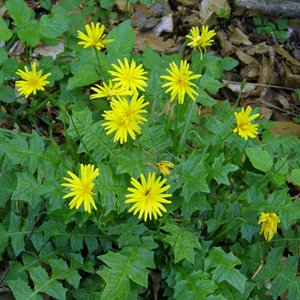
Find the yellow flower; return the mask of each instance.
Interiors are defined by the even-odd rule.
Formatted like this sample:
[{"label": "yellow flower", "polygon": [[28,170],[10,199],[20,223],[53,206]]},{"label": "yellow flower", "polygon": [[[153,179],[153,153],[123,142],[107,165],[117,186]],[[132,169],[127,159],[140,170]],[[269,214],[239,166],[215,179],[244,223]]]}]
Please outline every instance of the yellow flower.
[{"label": "yellow flower", "polygon": [[169,167],[170,168],[174,168],[174,164],[168,161],[161,161],[157,163],[156,162],[156,166],[163,175],[169,175],[170,173]]},{"label": "yellow flower", "polygon": [[170,69],[165,69],[171,76],[160,76],[161,78],[170,81],[166,83],[161,87],[168,87],[165,93],[171,92],[171,103],[178,96],[178,103],[183,105],[186,92],[192,100],[196,100],[194,96],[199,94],[192,88],[197,86],[191,80],[201,77],[201,74],[193,74],[193,72],[189,70],[189,64],[185,60],[183,61],[181,60],[179,69],[175,62],[170,63]]},{"label": "yellow flower", "polygon": [[104,34],[105,27],[99,23],[94,24],[94,22],[91,22],[91,26],[87,24],[88,25],[85,25],[86,34],[78,30],[78,39],[83,40],[77,43],[82,46],[83,44],[84,48],[93,47],[97,49],[98,50],[102,50],[100,49],[105,48],[106,44],[113,42],[113,39],[105,40],[106,34]]},{"label": "yellow flower", "polygon": [[280,221],[279,216],[278,216],[274,213],[265,213],[261,212],[260,214],[260,218],[259,219],[258,224],[261,224],[262,227],[261,228],[260,234],[264,233],[264,238],[269,242],[273,237],[276,232],[277,234],[277,226]]},{"label": "yellow flower", "polygon": [[253,138],[258,134],[258,124],[251,124],[251,121],[259,117],[259,114],[255,114],[251,116],[250,115],[252,111],[252,109],[249,105],[244,112],[244,107],[240,113],[234,112],[237,124],[236,129],[235,127],[233,131],[242,137],[246,140],[248,140],[248,137]]},{"label": "yellow flower", "polygon": [[193,27],[190,31],[190,35],[186,35],[186,37],[192,40],[192,41],[187,44],[188,46],[192,47],[196,47],[200,50],[201,60],[202,58],[203,53],[202,52],[202,48],[206,53],[206,47],[207,47],[211,46],[213,42],[212,38],[216,35],[216,33],[213,29],[209,31],[209,27],[207,26],[202,26],[202,31],[200,35],[199,28],[197,27]]},{"label": "yellow flower", "polygon": [[117,60],[119,65],[119,66],[112,64],[112,67],[116,70],[114,71],[108,71],[114,78],[111,80],[118,82],[129,90],[135,93],[136,93],[138,89],[144,92],[144,87],[147,87],[147,83],[145,82],[149,79],[145,76],[144,75],[148,73],[146,72],[145,72],[142,65],[136,66],[136,63],[133,59],[130,65],[126,57],[123,64],[120,59]]},{"label": "yellow flower", "polygon": [[36,65],[35,61],[31,66],[31,71],[28,70],[27,66],[25,66],[25,71],[18,69],[16,73],[16,74],[20,76],[23,80],[17,80],[15,85],[19,88],[18,91],[20,95],[24,95],[26,99],[27,99],[32,92],[35,96],[38,90],[44,91],[44,86],[48,84],[50,82],[45,80],[50,76],[51,76],[51,72],[44,75],[42,75],[42,70],[41,70],[37,72],[36,69]]},{"label": "yellow flower", "polygon": [[144,102],[144,95],[138,98],[138,94],[134,94],[130,102],[128,102],[126,98],[122,97],[119,101],[115,99],[111,101],[111,111],[104,111],[104,114],[102,115],[107,122],[102,124],[105,128],[107,135],[116,132],[114,138],[114,142],[118,141],[122,144],[127,142],[128,133],[134,141],[136,137],[135,132],[140,135],[140,125],[144,124],[148,120],[140,115],[148,111],[142,109],[150,103],[148,102]]},{"label": "yellow flower", "polygon": [[70,171],[67,172],[71,178],[63,177],[68,183],[60,184],[64,187],[67,187],[71,189],[71,192],[67,194],[63,197],[65,199],[71,197],[73,197],[72,201],[69,204],[71,210],[75,205],[77,210],[81,205],[83,201],[84,204],[84,210],[89,213],[91,213],[91,209],[90,205],[92,205],[95,210],[97,210],[94,200],[92,195],[93,195],[94,181],[97,176],[99,176],[99,170],[97,167],[95,170],[95,166],[90,164],[86,165],[80,164],[80,177],[78,177]]},{"label": "yellow flower", "polygon": [[170,204],[171,200],[165,200],[173,195],[171,194],[165,194],[163,193],[169,189],[170,185],[163,186],[166,181],[166,179],[161,180],[161,177],[158,177],[155,181],[155,174],[149,172],[147,182],[144,175],[140,175],[141,183],[135,179],[131,177],[131,183],[133,187],[128,188],[128,191],[132,194],[127,194],[125,203],[134,203],[132,207],[128,210],[130,212],[134,211],[132,215],[136,215],[139,211],[139,220],[144,214],[144,221],[147,221],[148,216],[151,221],[153,214],[155,220],[158,216],[162,217],[162,212],[166,213],[167,212],[166,208],[161,203]]},{"label": "yellow flower", "polygon": [[132,92],[130,91],[119,83],[113,84],[114,83],[110,80],[109,80],[109,84],[107,84],[103,82],[103,86],[102,86],[95,84],[95,87],[91,87],[92,90],[97,93],[90,95],[91,100],[92,99],[103,98],[107,98],[108,100],[112,100],[116,98],[120,99],[120,97],[125,96],[132,95]]}]

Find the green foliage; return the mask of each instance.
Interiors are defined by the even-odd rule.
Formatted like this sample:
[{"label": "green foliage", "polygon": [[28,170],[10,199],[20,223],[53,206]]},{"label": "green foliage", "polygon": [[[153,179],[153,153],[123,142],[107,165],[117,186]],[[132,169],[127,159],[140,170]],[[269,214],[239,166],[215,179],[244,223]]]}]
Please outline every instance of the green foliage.
[{"label": "green foliage", "polygon": [[287,19],[279,18],[277,19],[273,22],[269,20],[269,18],[264,16],[262,19],[254,17],[253,20],[259,34],[262,35],[269,35],[272,33],[281,41],[288,39],[288,30],[287,32],[288,26],[288,21]]},{"label": "green foliage", "polygon": [[[2,259],[1,285],[9,288],[16,299],[127,299],[157,298],[166,299],[206,299],[210,300],[278,298],[285,294],[287,299],[300,299],[300,283],[297,274],[300,205],[298,194],[300,183],[300,140],[295,137],[271,135],[268,121],[253,120],[259,127],[260,137],[246,141],[232,131],[237,126],[234,114],[237,109],[228,101],[217,101],[214,97],[223,87],[222,79],[238,65],[238,61],[230,57],[223,58],[205,53],[202,60],[198,50],[193,51],[189,63],[191,72],[203,75],[195,81],[197,95],[192,102],[187,95],[182,105],[175,100],[172,104],[160,77],[168,74],[166,70],[171,62],[178,64],[183,57],[178,53],[171,55],[160,54],[148,47],[141,53],[135,52],[135,33],[129,19],[105,29],[106,38],[115,40],[100,51],[78,45],[77,30],[83,31],[87,20],[112,24],[109,20],[115,13],[114,0],[67,1],[39,0],[40,10],[29,1],[19,0],[7,0],[3,3],[7,10],[0,22],[0,40],[4,42],[4,47],[0,48],[0,92],[1,110],[0,147],[0,252]],[[144,66],[148,80],[144,95],[147,102],[145,117],[148,121],[140,125],[141,132],[123,144],[114,141],[114,133],[108,133],[103,126],[103,113],[111,108],[109,100],[104,98],[90,100],[92,86],[96,83],[100,85],[112,78],[108,72],[118,60],[126,58]],[[153,173],[171,187],[164,192],[172,195],[161,218],[144,221],[128,211],[131,206],[125,203],[133,178],[139,181],[142,173],[147,179],[148,173]],[[69,171],[79,176],[80,164],[92,164],[100,170],[91,193],[97,208],[90,213],[85,212],[83,205],[70,209],[71,198],[63,198],[71,189],[60,186],[70,175]],[[30,65],[34,60],[43,73],[50,72],[49,85],[24,101],[15,90],[16,71]],[[277,214],[281,220],[271,242],[265,241],[258,220],[261,212]],[[276,32],[286,32],[286,23],[283,19],[275,23],[258,19],[256,26]],[[37,53],[37,48],[56,47],[63,43],[64,49],[54,57]],[[21,41],[25,47],[24,52],[17,57],[9,50],[16,41]],[[158,168],[163,160],[175,165],[166,176]],[[140,3],[148,4],[152,1],[144,0]]]}]

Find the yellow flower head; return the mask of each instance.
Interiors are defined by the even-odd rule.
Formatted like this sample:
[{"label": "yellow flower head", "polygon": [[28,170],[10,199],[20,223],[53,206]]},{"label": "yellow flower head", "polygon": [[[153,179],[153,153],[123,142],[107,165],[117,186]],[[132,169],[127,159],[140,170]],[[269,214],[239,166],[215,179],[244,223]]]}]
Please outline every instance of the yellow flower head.
[{"label": "yellow flower head", "polygon": [[32,92],[35,96],[38,90],[44,91],[44,86],[48,84],[50,82],[46,80],[50,75],[51,77],[51,73],[48,73],[44,75],[42,75],[42,70],[41,70],[37,72],[36,69],[36,65],[35,61],[31,66],[31,71],[28,70],[27,66],[25,66],[25,71],[21,70],[17,70],[16,74],[20,76],[23,80],[17,80],[15,85],[18,87],[18,91],[20,95],[24,95],[26,99],[27,99]]},{"label": "yellow flower head", "polygon": [[94,181],[97,176],[99,176],[99,169],[90,164],[86,165],[80,164],[80,177],[78,177],[70,171],[67,172],[71,178],[63,177],[68,183],[60,184],[64,187],[70,188],[71,192],[67,194],[63,197],[65,199],[71,197],[73,197],[72,201],[69,204],[71,210],[75,205],[77,210],[81,205],[83,201],[84,205],[84,210],[89,213],[91,213],[91,209],[90,205],[92,205],[96,211],[97,209],[94,201],[93,196]]},{"label": "yellow flower head", "polygon": [[276,232],[277,234],[277,226],[280,221],[279,216],[278,216],[274,213],[265,213],[261,212],[260,214],[260,218],[259,219],[258,224],[261,224],[262,227],[261,228],[260,234],[264,233],[264,238],[269,242],[273,237]]},{"label": "yellow flower head", "polygon": [[128,188],[128,191],[132,194],[127,194],[125,203],[134,203],[132,207],[128,210],[130,212],[134,211],[132,215],[136,215],[139,211],[139,220],[144,214],[144,221],[147,221],[148,216],[151,221],[152,219],[152,214],[156,220],[158,216],[162,217],[162,212],[166,213],[167,212],[166,208],[161,203],[170,204],[171,200],[165,200],[173,195],[163,193],[169,189],[170,185],[163,186],[166,181],[166,179],[161,180],[161,176],[155,179],[155,174],[149,172],[147,182],[144,175],[140,175],[141,183],[135,179],[131,177],[131,183],[133,187]]},{"label": "yellow flower head", "polygon": [[132,92],[130,91],[119,83],[113,84],[112,80],[109,80],[109,84],[107,84],[103,82],[103,86],[102,86],[95,84],[95,87],[91,87],[91,89],[96,93],[90,96],[91,99],[103,98],[107,98],[108,100],[112,100],[116,98],[119,99],[125,96],[132,95]]},{"label": "yellow flower head", "polygon": [[165,70],[171,75],[167,76],[159,76],[163,79],[169,80],[161,87],[168,87],[165,93],[171,92],[171,97],[170,101],[172,102],[178,96],[178,103],[183,105],[184,101],[185,95],[187,93],[189,97],[193,100],[195,100],[195,94],[197,97],[198,93],[192,88],[197,86],[191,80],[201,77],[201,74],[193,74],[193,72],[189,70],[189,64],[185,60],[183,61],[181,60],[179,69],[175,62],[170,63],[170,69]]},{"label": "yellow flower head", "polygon": [[141,131],[139,126],[143,124],[148,120],[140,115],[148,111],[142,109],[150,103],[148,102],[144,102],[144,95],[138,98],[138,94],[134,94],[130,102],[124,97],[118,100],[115,99],[111,101],[111,110],[107,111],[102,115],[107,122],[106,122],[101,125],[105,127],[106,135],[116,132],[114,138],[114,142],[118,141],[122,144],[127,142],[128,133],[134,141],[136,137],[135,132],[140,135]]},{"label": "yellow flower head", "polygon": [[242,137],[246,140],[248,140],[248,137],[253,138],[258,134],[258,124],[251,124],[251,121],[259,117],[259,114],[255,114],[251,116],[250,115],[252,111],[252,107],[248,106],[245,111],[243,107],[241,113],[234,112],[237,124],[236,129],[235,127],[233,131]]},{"label": "yellow flower head", "polygon": [[203,49],[205,53],[207,47],[211,46],[213,42],[213,38],[216,34],[217,33],[213,30],[209,30],[209,26],[202,26],[202,31],[200,35],[199,28],[197,27],[193,27],[190,31],[190,35],[186,35],[186,37],[192,40],[192,41],[187,44],[188,46],[192,47],[196,47],[198,48],[200,52],[201,58],[202,60],[202,49]]},{"label": "yellow flower head", "polygon": [[130,65],[126,57],[123,64],[123,62],[119,59],[117,60],[119,65],[119,66],[112,64],[112,67],[116,70],[114,71],[108,71],[114,78],[111,80],[118,82],[129,90],[135,93],[137,93],[138,89],[144,92],[144,87],[147,87],[147,83],[145,82],[149,79],[145,76],[144,75],[148,73],[146,72],[145,72],[142,65],[136,66],[136,63],[133,59]]},{"label": "yellow flower head", "polygon": [[98,50],[102,50],[100,49],[105,48],[106,44],[113,42],[113,39],[105,40],[106,34],[104,34],[105,27],[99,23],[94,24],[94,22],[91,22],[91,26],[87,24],[88,25],[85,25],[86,34],[78,30],[78,39],[83,40],[77,43],[80,45],[83,45],[84,48],[93,47],[97,49]]},{"label": "yellow flower head", "polygon": [[169,175],[170,173],[169,167],[170,168],[174,168],[174,164],[168,161],[161,161],[157,163],[156,162],[156,166],[163,175]]}]

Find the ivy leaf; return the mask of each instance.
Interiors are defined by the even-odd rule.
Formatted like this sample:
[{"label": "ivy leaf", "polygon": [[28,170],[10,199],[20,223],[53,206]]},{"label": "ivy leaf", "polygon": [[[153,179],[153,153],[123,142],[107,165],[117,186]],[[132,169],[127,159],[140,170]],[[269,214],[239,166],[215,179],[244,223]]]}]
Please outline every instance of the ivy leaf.
[{"label": "ivy leaf", "polygon": [[185,273],[177,272],[175,280],[176,280],[175,291],[174,295],[175,299],[193,299],[202,300],[207,299],[207,296],[213,293],[217,289],[217,285],[211,279],[209,274],[200,270],[189,273]]},{"label": "ivy leaf", "polygon": [[129,294],[130,286],[130,280],[147,288],[149,271],[146,269],[155,267],[153,259],[154,255],[153,251],[148,250],[140,247],[126,247],[121,251],[125,254],[115,253],[110,251],[106,254],[98,257],[100,259],[108,266],[97,273],[105,280],[106,284],[101,299],[112,299],[121,300],[126,299]]},{"label": "ivy leaf", "polygon": [[205,270],[213,269],[211,273],[213,274],[212,279],[216,282],[221,282],[226,281],[242,293],[244,292],[245,288],[246,277],[238,270],[234,268],[236,265],[240,265],[241,261],[235,256],[231,253],[226,253],[219,247],[215,247],[209,251],[209,254],[207,258],[206,257],[204,262],[205,266]]},{"label": "ivy leaf", "polygon": [[274,298],[278,298],[280,296],[286,291],[288,291],[288,295],[287,299],[289,300],[300,299],[300,279],[297,275],[297,269],[299,258],[298,256],[288,256],[284,261],[283,259],[280,272],[278,273],[272,281],[271,293]]},{"label": "ivy leaf", "polygon": [[229,163],[228,163],[225,165],[223,165],[224,160],[225,162],[224,153],[223,153],[216,158],[215,158],[214,162],[212,165],[212,170],[213,178],[220,184],[230,185],[230,182],[228,178],[228,174],[237,170],[238,170],[239,167],[233,164]]},{"label": "ivy leaf", "polygon": [[273,165],[273,161],[271,157],[267,151],[263,150],[260,148],[247,148],[246,151],[247,156],[249,159],[254,168],[255,168],[261,171],[265,172],[269,171],[272,167]]},{"label": "ivy leaf", "polygon": [[172,234],[167,236],[163,240],[169,244],[170,244],[174,253],[174,262],[177,263],[183,259],[187,259],[189,261],[194,264],[195,249],[201,249],[201,245],[197,236],[189,230],[177,225],[169,223],[162,227],[162,229]]}]

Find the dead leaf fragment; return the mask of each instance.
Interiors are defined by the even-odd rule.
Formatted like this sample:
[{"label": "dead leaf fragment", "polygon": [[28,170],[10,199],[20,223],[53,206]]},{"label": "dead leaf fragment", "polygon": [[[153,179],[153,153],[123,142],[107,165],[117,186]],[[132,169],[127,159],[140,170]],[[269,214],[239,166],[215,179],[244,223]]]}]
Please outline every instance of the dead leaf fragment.
[{"label": "dead leaf fragment", "polygon": [[300,137],[300,125],[292,122],[282,121],[276,121],[272,123],[272,127],[270,129],[273,134],[278,135],[292,135],[298,137]]},{"label": "dead leaf fragment", "polygon": [[248,65],[249,64],[258,64],[257,60],[251,56],[240,50],[238,50],[237,49],[236,54],[239,59],[239,60]]},{"label": "dead leaf fragment", "polygon": [[234,29],[229,39],[233,44],[238,45],[244,45],[248,46],[252,45],[252,43],[249,39],[247,35],[242,32],[239,28],[234,28]]},{"label": "dead leaf fragment", "polygon": [[218,17],[223,16],[221,17],[228,16],[229,16],[231,12],[231,9],[227,1],[228,0],[217,0],[219,1],[211,0],[203,0],[201,3],[201,5],[200,16],[204,24],[210,17],[214,12]]},{"label": "dead leaf fragment", "polygon": [[170,14],[162,18],[161,22],[154,28],[154,31],[157,36],[160,36],[162,32],[172,32],[173,30],[173,23],[172,14]]},{"label": "dead leaf fragment", "polygon": [[38,55],[45,56],[51,56],[54,60],[58,54],[64,51],[64,43],[60,42],[57,45],[53,46],[45,46],[43,45],[36,48],[35,49],[34,53]]},{"label": "dead leaf fragment", "polygon": [[261,43],[249,46],[244,49],[246,53],[252,56],[256,54],[263,54],[268,53],[269,49],[270,46],[266,45],[266,43],[264,42]]},{"label": "dead leaf fragment", "polygon": [[290,55],[287,51],[280,47],[276,45],[273,46],[275,50],[278,54],[282,56],[292,64],[296,66],[300,67],[300,62]]},{"label": "dead leaf fragment", "polygon": [[[227,87],[234,92],[238,93],[241,92],[241,82],[235,82],[224,80],[222,80],[223,84]],[[243,87],[242,93],[247,93],[253,90],[255,90],[256,86],[255,84],[250,83],[246,83],[244,89]]]}]

